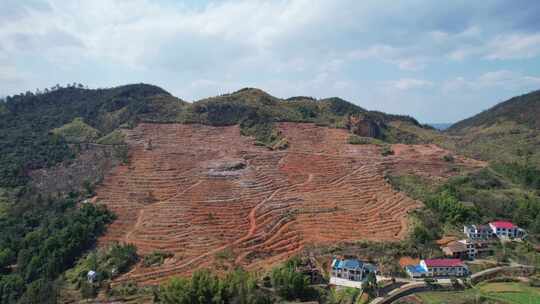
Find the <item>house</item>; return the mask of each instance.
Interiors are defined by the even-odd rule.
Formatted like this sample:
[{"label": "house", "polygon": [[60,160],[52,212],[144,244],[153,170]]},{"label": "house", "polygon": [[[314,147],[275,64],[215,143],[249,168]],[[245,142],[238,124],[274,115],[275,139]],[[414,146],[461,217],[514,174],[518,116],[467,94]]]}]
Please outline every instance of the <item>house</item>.
[{"label": "house", "polygon": [[493,254],[493,248],[492,244],[494,243],[494,240],[475,240],[466,239],[458,241],[466,245],[468,250],[468,258],[472,260],[476,258],[486,256],[492,254]]},{"label": "house", "polygon": [[493,236],[493,232],[492,228],[488,225],[467,225],[465,226],[464,227],[464,232],[468,239],[473,240],[487,240],[492,238]]},{"label": "house", "polygon": [[515,225],[509,221],[494,221],[489,223],[493,234],[500,238],[507,238],[511,239],[516,238],[523,238],[526,236],[526,232],[522,229]]},{"label": "house", "polygon": [[457,241],[451,242],[441,248],[447,257],[453,258],[466,259],[473,260],[479,257],[488,255],[493,253],[493,249],[492,247],[493,241],[487,240],[479,240],[463,239]]},{"label": "house", "polygon": [[458,241],[454,241],[449,243],[445,246],[441,248],[445,255],[451,258],[464,259],[468,259],[472,256],[471,255],[469,251],[468,245],[462,242]]},{"label": "house", "polygon": [[330,283],[336,285],[346,286],[351,287],[361,288],[361,283],[365,281],[370,273],[376,274],[377,269],[374,265],[367,263],[361,261],[357,259],[342,259],[334,258],[332,262],[331,269],[331,276]]},{"label": "house", "polygon": [[411,278],[441,277],[460,277],[465,276],[469,274],[468,267],[459,259],[451,258],[449,259],[429,259],[421,260],[420,264],[407,266],[405,269]]}]

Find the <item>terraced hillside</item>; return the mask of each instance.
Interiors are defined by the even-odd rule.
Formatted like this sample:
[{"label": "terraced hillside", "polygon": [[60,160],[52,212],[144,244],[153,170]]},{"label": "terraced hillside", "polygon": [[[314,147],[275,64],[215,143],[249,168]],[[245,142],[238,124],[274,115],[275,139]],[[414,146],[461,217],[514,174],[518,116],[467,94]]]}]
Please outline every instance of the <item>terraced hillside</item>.
[{"label": "terraced hillside", "polygon": [[[381,156],[380,147],[375,145],[347,145],[349,134],[346,130],[320,127],[310,123],[281,123],[276,126],[289,143],[289,149],[282,151],[272,151],[254,144],[254,140],[240,135],[239,126],[214,127],[194,124],[154,124],[142,123],[132,130],[126,130],[126,140],[130,148],[130,163],[115,169],[97,190],[98,201],[107,206],[119,216],[99,243],[115,241],[134,243],[143,255],[156,250],[173,252],[174,256],[160,266],[146,268],[139,266],[117,279],[116,283],[132,280],[144,284],[156,284],[173,275],[184,275],[202,267],[214,265],[219,256],[228,256],[232,265],[241,265],[250,269],[262,268],[285,259],[301,250],[305,244],[319,244],[357,240],[397,240],[403,238],[407,230],[406,218],[409,211],[420,206],[419,202],[393,190],[384,177],[386,170],[402,171],[429,168],[426,172],[439,178],[454,174],[449,163],[442,158],[447,152],[435,146],[395,146],[396,154],[390,157]],[[483,165],[456,157],[451,166],[474,168]]]}]

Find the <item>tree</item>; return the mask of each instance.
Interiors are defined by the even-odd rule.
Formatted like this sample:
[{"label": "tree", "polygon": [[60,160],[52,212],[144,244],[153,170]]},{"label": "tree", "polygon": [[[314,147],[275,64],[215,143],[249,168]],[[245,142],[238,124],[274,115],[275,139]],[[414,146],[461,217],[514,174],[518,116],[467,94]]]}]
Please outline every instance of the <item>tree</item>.
[{"label": "tree", "polygon": [[272,284],[278,291],[279,295],[289,300],[296,299],[301,299],[307,296],[308,291],[309,279],[308,277],[300,273],[296,272],[292,265],[286,265],[281,267],[275,268],[272,272],[271,276]]},{"label": "tree", "polygon": [[366,279],[362,284],[362,288],[364,292],[368,293],[371,297],[374,297],[378,289],[378,285],[377,283],[375,274],[373,272],[369,272]]}]

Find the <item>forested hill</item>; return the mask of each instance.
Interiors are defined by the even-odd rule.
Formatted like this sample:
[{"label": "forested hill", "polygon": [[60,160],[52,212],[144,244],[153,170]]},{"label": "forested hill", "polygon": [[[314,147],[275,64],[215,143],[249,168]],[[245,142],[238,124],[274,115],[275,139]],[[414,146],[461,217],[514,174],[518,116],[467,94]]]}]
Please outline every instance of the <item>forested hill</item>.
[{"label": "forested hill", "polygon": [[447,132],[456,133],[464,132],[467,128],[484,126],[487,127],[499,122],[510,121],[518,124],[522,124],[535,129],[540,130],[540,90],[514,97],[474,116],[456,123],[449,128]]},{"label": "forested hill", "polygon": [[525,161],[531,165],[540,168],[540,91],[535,91],[530,93],[514,97],[472,117],[459,122],[452,126],[445,132],[456,139],[455,147],[460,153],[479,159],[488,160],[494,162],[510,162]]},{"label": "forested hill", "polygon": [[67,144],[66,138],[52,132],[55,128],[59,128],[78,118],[86,124],[97,130],[96,136],[104,135],[125,124],[134,123],[140,113],[147,112],[148,99],[160,97],[174,99],[169,93],[157,87],[148,85],[129,85],[110,89],[101,89],[93,90],[85,89],[80,86],[58,87],[39,94],[28,93],[7,97],[0,110],[0,187],[13,187],[25,184],[28,171],[34,169],[50,166],[73,155]]}]

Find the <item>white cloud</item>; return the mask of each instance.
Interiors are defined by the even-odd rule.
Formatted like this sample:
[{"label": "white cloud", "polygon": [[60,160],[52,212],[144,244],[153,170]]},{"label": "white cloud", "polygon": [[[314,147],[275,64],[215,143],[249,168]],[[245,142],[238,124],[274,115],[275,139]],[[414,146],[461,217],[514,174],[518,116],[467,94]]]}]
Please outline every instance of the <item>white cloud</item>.
[{"label": "white cloud", "polygon": [[418,53],[414,56],[415,51],[410,49],[393,47],[393,46],[381,44],[376,44],[367,48],[357,49],[348,53],[348,57],[355,60],[363,60],[376,59],[384,62],[393,64],[403,70],[416,71],[425,68],[426,64],[429,60],[427,57],[418,55]]},{"label": "white cloud", "polygon": [[467,58],[481,58],[491,60],[509,60],[533,58],[540,55],[540,33],[506,33],[497,35],[493,37],[479,37],[473,41],[463,41],[461,35],[445,38],[449,41],[453,41],[454,46],[449,53],[448,57],[454,60],[463,60]]},{"label": "white cloud", "polygon": [[488,43],[485,57],[489,59],[500,59],[498,60],[511,59],[532,58],[540,55],[540,33],[536,33],[532,34],[511,34],[498,36]]},{"label": "white cloud", "polygon": [[421,79],[407,78],[403,78],[396,81],[394,81],[390,82],[391,86],[399,90],[408,90],[422,88],[431,86],[434,84],[430,81],[422,80]]},{"label": "white cloud", "polygon": [[531,76],[508,70],[498,70],[484,73],[475,78],[467,80],[463,77],[458,77],[445,81],[442,86],[443,92],[452,92],[456,93],[462,91],[481,90],[485,90],[489,88],[497,88],[507,90],[515,90],[528,91],[538,89],[540,86],[540,77]]}]

